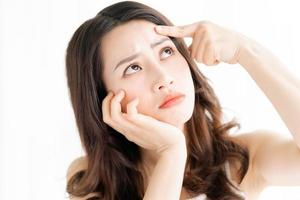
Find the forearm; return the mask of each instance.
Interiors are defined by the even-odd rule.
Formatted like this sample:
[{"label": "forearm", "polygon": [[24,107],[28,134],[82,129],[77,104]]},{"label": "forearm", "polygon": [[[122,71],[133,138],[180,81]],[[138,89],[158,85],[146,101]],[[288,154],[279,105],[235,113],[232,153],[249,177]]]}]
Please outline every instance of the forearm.
[{"label": "forearm", "polygon": [[170,149],[172,150],[168,151],[159,158],[151,176],[144,198],[144,200],[153,200],[151,199],[159,200],[163,200],[167,199],[172,200],[179,200],[181,192],[183,180],[186,161],[187,156],[186,149],[185,145],[179,146],[181,147]]},{"label": "forearm", "polygon": [[269,51],[261,45],[251,39],[247,38],[245,44],[241,49],[238,57],[238,61],[246,70],[268,98],[271,102],[277,111],[289,130],[298,146],[300,148],[300,87],[300,80],[291,73],[280,61],[277,57],[276,57]]}]

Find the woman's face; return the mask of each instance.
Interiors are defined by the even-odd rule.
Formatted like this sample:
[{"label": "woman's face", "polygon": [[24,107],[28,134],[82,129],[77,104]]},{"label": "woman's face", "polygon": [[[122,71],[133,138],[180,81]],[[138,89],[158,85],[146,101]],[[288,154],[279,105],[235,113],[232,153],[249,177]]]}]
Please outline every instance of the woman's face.
[{"label": "woman's face", "polygon": [[[101,51],[104,67],[103,80],[107,90],[113,91],[115,95],[122,88],[125,92],[125,96],[121,103],[122,111],[126,112],[126,104],[136,97],[140,98],[137,110],[141,113],[150,116],[173,125],[183,130],[184,123],[189,120],[192,115],[194,106],[194,87],[189,67],[187,62],[177,49],[173,42],[168,37],[157,34],[154,29],[155,24],[142,20],[134,20],[118,26],[108,33],[102,39],[102,47]],[[167,95],[176,92],[183,93],[185,97],[181,103],[163,109],[159,107]]]}]

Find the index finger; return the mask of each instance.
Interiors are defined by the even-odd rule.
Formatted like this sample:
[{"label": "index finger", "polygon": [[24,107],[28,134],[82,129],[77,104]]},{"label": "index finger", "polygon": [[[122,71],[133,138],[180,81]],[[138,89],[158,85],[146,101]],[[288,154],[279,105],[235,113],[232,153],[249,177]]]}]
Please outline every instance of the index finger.
[{"label": "index finger", "polygon": [[191,24],[182,26],[169,26],[159,25],[155,26],[155,28],[156,32],[162,35],[174,37],[193,37],[194,33],[195,32],[197,27],[197,23],[195,23]]}]

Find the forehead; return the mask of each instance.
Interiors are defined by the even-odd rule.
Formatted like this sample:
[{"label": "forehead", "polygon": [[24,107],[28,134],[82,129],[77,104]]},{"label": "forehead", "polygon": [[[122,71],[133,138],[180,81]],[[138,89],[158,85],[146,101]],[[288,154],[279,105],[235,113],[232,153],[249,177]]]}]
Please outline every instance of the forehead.
[{"label": "forehead", "polygon": [[144,48],[150,48],[150,44],[163,38],[167,38],[168,37],[157,34],[154,29],[156,25],[150,22],[143,20],[134,20],[121,25],[116,27],[104,36],[101,41],[102,45],[101,46],[101,51],[103,60],[105,66],[109,65],[110,66],[114,66],[117,62],[123,58],[131,55],[137,52],[143,51]]}]

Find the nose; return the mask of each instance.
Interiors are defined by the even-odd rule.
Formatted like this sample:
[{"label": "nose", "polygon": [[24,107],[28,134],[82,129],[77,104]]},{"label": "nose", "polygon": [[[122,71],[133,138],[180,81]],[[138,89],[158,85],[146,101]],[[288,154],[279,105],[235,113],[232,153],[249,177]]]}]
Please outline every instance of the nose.
[{"label": "nose", "polygon": [[158,74],[157,73],[158,78],[155,82],[153,88],[155,92],[158,92],[162,90],[172,90],[172,89],[174,82],[174,78],[171,76],[169,74],[166,70],[156,70],[160,72],[158,77]]}]

